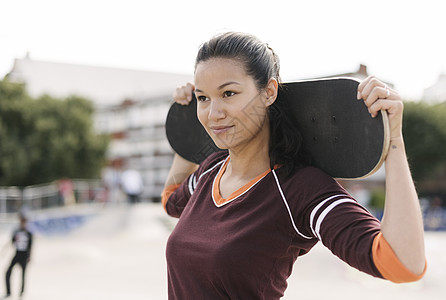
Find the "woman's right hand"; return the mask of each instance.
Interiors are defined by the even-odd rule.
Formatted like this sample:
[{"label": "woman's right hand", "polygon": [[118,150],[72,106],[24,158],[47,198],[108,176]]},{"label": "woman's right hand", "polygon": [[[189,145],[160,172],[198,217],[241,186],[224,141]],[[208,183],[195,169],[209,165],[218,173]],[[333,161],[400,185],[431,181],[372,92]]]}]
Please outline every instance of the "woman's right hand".
[{"label": "woman's right hand", "polygon": [[177,103],[183,105],[188,105],[192,100],[192,95],[195,88],[195,86],[191,83],[187,83],[186,85],[178,87],[173,94],[173,100]]}]

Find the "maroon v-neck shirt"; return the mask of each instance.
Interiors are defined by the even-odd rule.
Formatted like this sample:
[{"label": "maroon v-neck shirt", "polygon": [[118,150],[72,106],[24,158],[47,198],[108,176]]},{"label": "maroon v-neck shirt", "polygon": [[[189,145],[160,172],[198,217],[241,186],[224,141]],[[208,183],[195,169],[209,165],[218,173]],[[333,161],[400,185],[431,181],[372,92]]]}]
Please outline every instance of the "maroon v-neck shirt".
[{"label": "maroon v-neck shirt", "polygon": [[166,252],[168,271],[168,279],[169,299],[278,299],[283,296],[296,258],[308,252],[319,240],[335,254],[353,267],[377,277],[382,277],[373,262],[371,249],[374,237],[379,233],[380,227],[379,221],[348,195],[346,191],[333,179],[316,168],[311,167],[299,169],[288,178],[281,176],[280,169],[272,170],[259,180],[244,189],[230,201],[220,204],[213,195],[218,195],[218,174],[224,165],[227,154],[217,153],[210,156],[169,198],[166,204],[166,211],[173,216],[180,218],[168,241]]}]

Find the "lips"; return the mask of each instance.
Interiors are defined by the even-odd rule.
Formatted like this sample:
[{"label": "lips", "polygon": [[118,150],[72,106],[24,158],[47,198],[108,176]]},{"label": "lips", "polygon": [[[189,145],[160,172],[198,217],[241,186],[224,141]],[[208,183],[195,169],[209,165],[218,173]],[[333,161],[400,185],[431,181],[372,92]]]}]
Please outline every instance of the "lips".
[{"label": "lips", "polygon": [[217,135],[222,134],[228,131],[234,127],[233,125],[231,126],[210,126],[210,130],[213,131],[211,132]]}]

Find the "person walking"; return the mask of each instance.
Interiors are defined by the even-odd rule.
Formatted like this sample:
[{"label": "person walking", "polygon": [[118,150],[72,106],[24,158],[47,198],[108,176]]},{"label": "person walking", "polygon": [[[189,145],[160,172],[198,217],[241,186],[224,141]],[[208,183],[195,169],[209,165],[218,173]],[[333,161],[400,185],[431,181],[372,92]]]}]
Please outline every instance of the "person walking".
[{"label": "person walking", "polygon": [[11,296],[11,286],[10,281],[11,275],[13,268],[17,263],[21,266],[22,270],[22,283],[20,292],[20,296],[22,296],[24,292],[25,284],[25,274],[27,265],[30,261],[31,257],[31,251],[33,238],[33,234],[27,229],[27,218],[24,214],[20,214],[20,225],[18,229],[14,231],[12,238],[12,242],[15,247],[16,251],[14,256],[6,272],[6,294],[4,298],[5,299]]},{"label": "person walking", "polygon": [[137,170],[133,169],[126,169],[121,175],[121,185],[124,193],[127,195],[128,203],[133,204],[140,202],[140,196],[143,192],[144,186],[143,180],[141,174]]}]

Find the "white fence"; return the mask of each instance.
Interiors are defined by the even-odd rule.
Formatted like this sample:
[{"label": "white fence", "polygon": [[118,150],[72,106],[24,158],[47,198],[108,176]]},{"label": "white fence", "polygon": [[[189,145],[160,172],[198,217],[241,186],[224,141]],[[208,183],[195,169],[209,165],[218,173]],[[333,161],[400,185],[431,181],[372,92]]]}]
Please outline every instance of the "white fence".
[{"label": "white fence", "polygon": [[102,188],[99,180],[82,180],[71,180],[71,187],[68,191],[71,197],[67,197],[67,195],[57,182],[45,184],[29,186],[23,188],[13,187],[0,187],[0,216],[4,216],[9,214],[16,213],[23,207],[25,207],[30,210],[37,210],[56,207],[78,203],[85,203],[98,201]]}]

